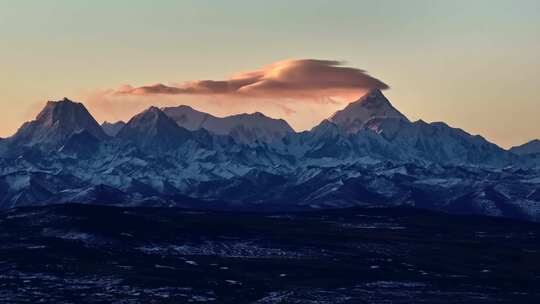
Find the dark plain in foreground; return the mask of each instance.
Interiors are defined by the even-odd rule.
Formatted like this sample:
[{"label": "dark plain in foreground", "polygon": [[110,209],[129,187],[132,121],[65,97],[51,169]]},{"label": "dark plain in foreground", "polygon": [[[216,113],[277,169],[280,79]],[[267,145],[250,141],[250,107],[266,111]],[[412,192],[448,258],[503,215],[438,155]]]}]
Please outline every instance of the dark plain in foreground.
[{"label": "dark plain in foreground", "polygon": [[460,216],[406,208],[351,209],[280,213],[265,213],[198,211],[164,208],[124,208],[73,204],[22,208],[5,211],[0,214],[0,303],[318,303],[540,303],[540,224],[515,220],[475,216]]}]

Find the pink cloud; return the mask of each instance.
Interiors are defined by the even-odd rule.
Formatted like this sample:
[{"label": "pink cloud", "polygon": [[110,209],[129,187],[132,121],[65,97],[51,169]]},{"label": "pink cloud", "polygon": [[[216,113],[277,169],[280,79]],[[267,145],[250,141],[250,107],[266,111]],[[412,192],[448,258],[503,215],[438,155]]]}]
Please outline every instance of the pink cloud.
[{"label": "pink cloud", "polygon": [[162,94],[163,95],[226,95],[254,97],[309,98],[317,98],[333,96],[347,97],[353,95],[359,95],[373,89],[388,89],[387,85],[381,81],[369,75],[364,70],[343,66],[342,62],[329,60],[300,59],[298,60],[287,60],[274,63],[257,70],[237,74],[226,80],[201,80],[191,81],[178,85],[157,84],[138,87],[133,87],[128,85],[121,87],[113,92],[117,95],[136,95],[141,96]]},{"label": "pink cloud", "polygon": [[386,84],[362,70],[344,66],[340,61],[306,59],[281,61],[265,66],[260,69],[236,74],[225,80],[199,80],[170,85],[158,84],[136,87],[127,85],[114,89],[94,90],[83,92],[78,97],[85,102],[98,119],[111,121],[126,120],[152,105],[162,107],[184,104],[217,116],[223,116],[241,113],[261,112],[274,118],[284,118],[297,130],[309,129],[348,103],[360,97],[370,90],[389,88]]}]

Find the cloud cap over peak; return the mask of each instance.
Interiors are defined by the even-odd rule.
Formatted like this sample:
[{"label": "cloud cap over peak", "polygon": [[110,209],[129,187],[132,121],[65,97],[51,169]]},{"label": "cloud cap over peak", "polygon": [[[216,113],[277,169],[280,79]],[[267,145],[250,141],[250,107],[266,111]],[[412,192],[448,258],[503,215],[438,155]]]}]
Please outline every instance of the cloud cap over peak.
[{"label": "cloud cap over peak", "polygon": [[140,96],[160,94],[171,95],[229,95],[239,97],[244,96],[253,97],[304,98],[316,98],[337,96],[346,97],[353,95],[358,95],[374,89],[387,90],[388,85],[369,75],[364,70],[343,66],[343,62],[331,60],[303,59],[292,59],[277,62],[266,66],[258,70],[239,73],[226,80],[200,80],[190,81],[177,85],[167,85],[160,83],[146,86],[134,87],[128,85],[118,88],[114,93],[120,95],[136,95]]}]

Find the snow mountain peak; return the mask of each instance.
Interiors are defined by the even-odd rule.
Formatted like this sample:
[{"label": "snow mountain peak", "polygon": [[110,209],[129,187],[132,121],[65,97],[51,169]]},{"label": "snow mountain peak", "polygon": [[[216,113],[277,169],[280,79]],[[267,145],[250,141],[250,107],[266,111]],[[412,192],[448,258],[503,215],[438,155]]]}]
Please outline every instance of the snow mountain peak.
[{"label": "snow mountain peak", "polygon": [[151,107],[136,115],[125,124],[119,123],[120,130],[114,138],[106,137],[101,128],[81,104],[68,100],[49,102],[35,120],[27,123],[12,137],[0,141],[0,208],[59,203],[106,203],[135,206],[172,206],[183,207],[208,201],[207,206],[249,208],[305,208],[344,207],[363,204],[367,206],[406,205],[450,211],[521,217],[540,221],[540,159],[536,154],[523,156],[508,152],[482,138],[442,123],[411,122],[394,108],[380,91],[373,91],[308,131],[295,133],[285,121],[271,118],[259,113],[234,115],[220,118],[185,106],[161,109]]},{"label": "snow mountain peak", "polygon": [[147,149],[166,150],[173,149],[181,145],[187,139],[191,137],[191,133],[187,130],[177,125],[175,121],[158,108],[153,106],[131,118],[126,124],[118,133],[116,137],[122,139],[130,141],[134,143],[142,149]]},{"label": "snow mountain peak", "polygon": [[49,126],[51,126],[56,123],[69,124],[73,125],[76,124],[76,119],[81,118],[87,118],[91,117],[90,113],[86,109],[82,103],[75,102],[65,97],[61,100],[57,101],[48,101],[43,109],[37,116],[36,121],[39,121]]},{"label": "snow mountain peak", "polygon": [[83,104],[65,98],[58,101],[48,101],[43,109],[37,116],[35,120],[25,123],[10,140],[12,144],[28,146],[41,145],[54,147],[63,144],[72,134],[83,131],[87,131],[100,141],[108,138],[100,126],[88,111]]},{"label": "snow mountain peak", "polygon": [[329,120],[339,126],[341,130],[347,133],[356,133],[364,127],[365,123],[373,118],[380,117],[400,118],[408,122],[409,120],[393,106],[380,90],[372,90],[372,91],[346,106],[343,110],[338,111],[329,118]]},{"label": "snow mountain peak", "polygon": [[158,108],[153,106],[131,118],[118,135],[121,137],[126,135],[131,130],[137,130],[144,133],[148,134],[152,133],[156,134],[160,132],[177,132],[175,131],[181,128],[168,116],[161,110]]}]

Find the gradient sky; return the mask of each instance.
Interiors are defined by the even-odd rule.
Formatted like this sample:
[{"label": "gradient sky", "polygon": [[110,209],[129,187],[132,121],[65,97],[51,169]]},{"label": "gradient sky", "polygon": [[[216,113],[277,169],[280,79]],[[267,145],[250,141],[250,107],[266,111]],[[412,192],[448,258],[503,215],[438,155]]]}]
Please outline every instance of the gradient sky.
[{"label": "gradient sky", "polygon": [[[238,72],[250,71],[280,60],[296,58],[310,58],[346,61],[347,66],[363,69],[392,87],[384,93],[399,110],[413,120],[443,121],[474,134],[479,134],[506,148],[540,136],[540,0],[505,1],[398,1],[217,1],[22,1],[0,0],[0,136],[9,136],[26,120],[32,118],[45,101],[67,97],[86,102],[99,96],[96,92],[126,84],[138,86],[156,83],[180,82],[198,79],[224,79]],[[342,107],[341,103],[290,103],[296,113],[280,111],[269,105],[272,100],[247,102],[245,106],[211,103],[191,97],[185,103],[216,114],[258,111],[287,119],[297,130],[309,128],[320,118]],[[90,103],[89,108],[98,120],[106,119],[110,113]],[[183,103],[182,97],[164,97],[155,103]],[[138,108],[126,102],[126,115]]]}]

